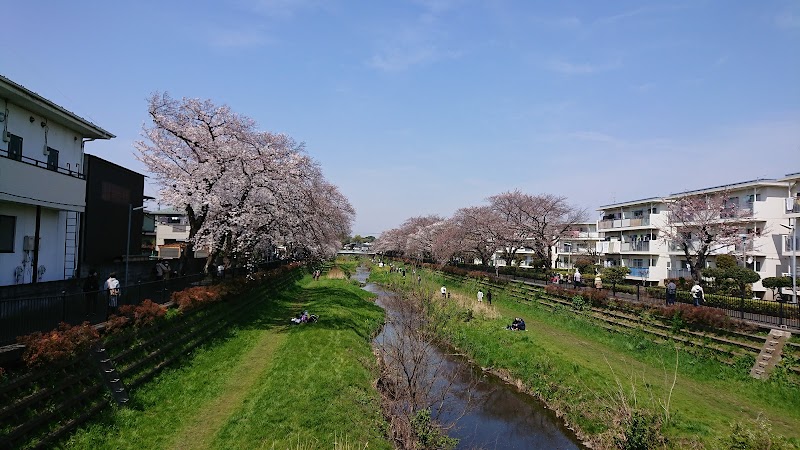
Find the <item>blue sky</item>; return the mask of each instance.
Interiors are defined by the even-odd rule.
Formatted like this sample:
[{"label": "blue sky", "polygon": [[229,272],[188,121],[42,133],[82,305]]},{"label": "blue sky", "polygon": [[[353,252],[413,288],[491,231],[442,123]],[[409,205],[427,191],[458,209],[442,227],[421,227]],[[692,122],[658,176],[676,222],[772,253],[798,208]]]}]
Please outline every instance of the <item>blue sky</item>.
[{"label": "blue sky", "polygon": [[338,185],[357,210],[354,233],[375,235],[417,214],[451,215],[457,208],[481,204],[487,196],[514,189],[567,196],[574,204],[594,210],[601,205],[800,171],[800,1],[566,1],[374,0],[352,1],[325,0],[145,1],[14,2],[3,7],[5,42],[0,73],[118,135],[113,141],[87,144],[87,151],[144,173],[132,146],[146,120],[146,98],[153,91],[167,91],[174,97],[211,98],[255,119],[262,129],[287,133],[306,144],[308,153],[320,162],[327,179]]}]

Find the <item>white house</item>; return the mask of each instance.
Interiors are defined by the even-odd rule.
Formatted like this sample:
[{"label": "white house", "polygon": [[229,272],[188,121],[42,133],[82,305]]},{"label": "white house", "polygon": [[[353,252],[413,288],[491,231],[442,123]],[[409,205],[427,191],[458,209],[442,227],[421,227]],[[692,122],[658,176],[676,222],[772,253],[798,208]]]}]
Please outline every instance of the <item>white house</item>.
[{"label": "white house", "polygon": [[86,183],[82,166],[85,143],[96,139],[112,139],[114,135],[5,77],[0,76],[0,285],[4,285],[68,279],[74,276],[78,258],[78,239],[82,215],[85,209]]}]

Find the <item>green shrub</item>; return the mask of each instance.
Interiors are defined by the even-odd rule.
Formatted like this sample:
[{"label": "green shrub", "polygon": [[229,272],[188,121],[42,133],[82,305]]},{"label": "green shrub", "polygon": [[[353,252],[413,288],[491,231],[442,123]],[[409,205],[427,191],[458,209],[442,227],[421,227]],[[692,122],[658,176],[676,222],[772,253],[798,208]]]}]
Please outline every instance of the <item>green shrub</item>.
[{"label": "green shrub", "polygon": [[424,409],[417,412],[412,419],[411,424],[420,449],[427,449],[445,450],[455,448],[458,443],[458,439],[449,437],[432,421],[430,409]]},{"label": "green shrub", "polygon": [[618,448],[625,450],[647,450],[659,447],[659,445],[663,440],[661,432],[661,420],[657,415],[644,411],[635,410],[630,415],[622,424],[622,436],[615,437],[615,443]]},{"label": "green shrub", "polygon": [[740,422],[734,422],[731,426],[730,436],[721,440],[720,445],[721,448],[733,450],[780,450],[792,448],[783,437],[773,435],[770,424],[766,418],[759,416],[754,420],[752,425],[747,425]]}]

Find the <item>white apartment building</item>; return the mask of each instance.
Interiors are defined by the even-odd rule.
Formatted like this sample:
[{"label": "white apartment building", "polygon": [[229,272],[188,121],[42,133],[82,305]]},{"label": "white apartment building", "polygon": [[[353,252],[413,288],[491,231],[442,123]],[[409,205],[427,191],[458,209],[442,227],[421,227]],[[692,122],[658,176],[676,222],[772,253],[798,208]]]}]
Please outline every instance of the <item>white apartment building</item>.
[{"label": "white apartment building", "polygon": [[573,269],[575,261],[579,258],[584,257],[591,259],[596,264],[600,263],[599,254],[597,250],[597,243],[600,242],[600,234],[598,231],[598,224],[595,222],[577,223],[559,242],[553,249],[554,268]]},{"label": "white apartment building", "polygon": [[74,276],[77,267],[81,218],[85,209],[86,187],[83,164],[85,142],[97,139],[112,139],[114,135],[5,77],[0,76],[0,285],[6,285],[68,279]]},{"label": "white apartment building", "polygon": [[[788,225],[788,218],[798,215],[797,185],[800,173],[778,180],[757,180],[679,193],[662,198],[653,198],[606,205],[599,208],[598,230],[603,240],[596,245],[604,266],[619,265],[631,268],[629,279],[640,280],[649,284],[663,284],[664,278],[691,277],[682,251],[670,242],[666,242],[658,233],[667,225],[665,202],[688,195],[709,194],[728,191],[729,203],[736,203],[739,207],[750,211],[751,219],[742,224],[742,241],[738,245],[717,249],[708,257],[707,266],[714,267],[715,256],[721,254],[733,254],[758,273],[762,278],[780,276],[790,271],[791,256],[787,250],[791,248],[787,230],[781,224]],[[753,285],[753,294],[770,298],[771,294],[758,282]],[[756,238],[749,239],[745,236],[754,233]]]}]

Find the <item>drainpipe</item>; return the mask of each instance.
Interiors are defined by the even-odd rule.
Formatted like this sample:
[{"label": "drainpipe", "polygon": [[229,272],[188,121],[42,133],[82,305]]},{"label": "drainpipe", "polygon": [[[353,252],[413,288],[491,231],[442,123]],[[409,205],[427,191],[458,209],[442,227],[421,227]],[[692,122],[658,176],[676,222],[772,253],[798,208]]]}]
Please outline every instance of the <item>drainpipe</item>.
[{"label": "drainpipe", "polygon": [[41,206],[37,204],[36,209],[35,231],[34,240],[34,244],[32,264],[32,270],[31,283],[37,283],[38,281],[39,244],[40,235],[41,213]]}]

